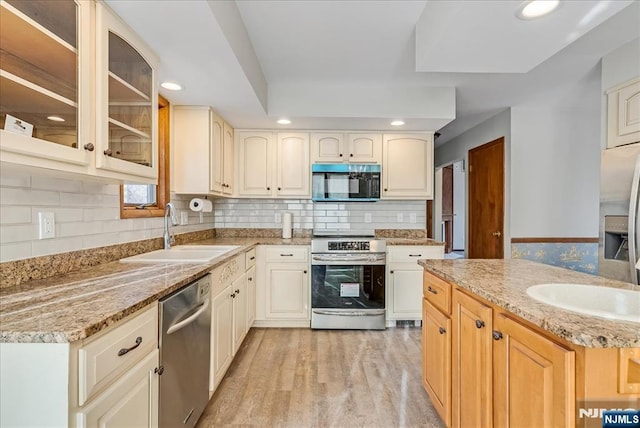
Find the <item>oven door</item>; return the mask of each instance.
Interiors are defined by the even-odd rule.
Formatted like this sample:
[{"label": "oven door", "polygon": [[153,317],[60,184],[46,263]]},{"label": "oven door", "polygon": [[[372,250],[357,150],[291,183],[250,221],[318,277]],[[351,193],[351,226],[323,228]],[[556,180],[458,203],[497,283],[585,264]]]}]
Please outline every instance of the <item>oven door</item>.
[{"label": "oven door", "polygon": [[341,309],[354,311],[380,309],[385,310],[385,266],[380,264],[374,265],[314,264],[312,268],[312,308],[333,309]]}]

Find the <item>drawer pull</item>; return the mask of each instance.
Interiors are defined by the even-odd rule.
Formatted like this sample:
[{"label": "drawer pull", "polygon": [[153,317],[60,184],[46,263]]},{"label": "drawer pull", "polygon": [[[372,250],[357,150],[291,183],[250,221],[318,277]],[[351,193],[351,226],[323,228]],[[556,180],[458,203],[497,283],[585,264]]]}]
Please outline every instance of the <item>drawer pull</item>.
[{"label": "drawer pull", "polygon": [[255,260],[255,256],[251,256],[253,257],[250,257],[250,260]]},{"label": "drawer pull", "polygon": [[235,292],[236,295],[240,293],[240,290],[238,289],[236,289]]},{"label": "drawer pull", "polygon": [[428,291],[432,293],[433,294],[438,294],[438,291],[434,289],[430,286],[428,286]]},{"label": "drawer pull", "polygon": [[159,375],[162,375],[164,371],[164,367],[162,366],[160,366],[158,367],[153,371]]},{"label": "drawer pull", "polygon": [[409,254],[409,257],[420,257],[423,255],[421,254]]},{"label": "drawer pull", "polygon": [[484,327],[485,325],[484,321],[480,320],[476,320],[475,323],[476,327],[479,329]]},{"label": "drawer pull", "polygon": [[280,256],[283,257],[291,257],[294,255],[291,253],[285,254],[281,253]]},{"label": "drawer pull", "polygon": [[503,336],[502,332],[495,330],[492,332],[492,336],[495,341],[500,340],[504,337]]},{"label": "drawer pull", "polygon": [[233,292],[230,296],[231,298],[235,298],[236,296],[235,292],[234,294]]},{"label": "drawer pull", "polygon": [[248,281],[252,281],[254,279],[252,277],[248,277]]},{"label": "drawer pull", "polygon": [[442,334],[446,333],[446,329],[442,327],[439,327],[439,333]]},{"label": "drawer pull", "polygon": [[118,356],[123,356],[129,352],[139,347],[142,342],[142,337],[140,336],[138,336],[135,341],[135,345],[129,348],[123,348],[118,351]]}]

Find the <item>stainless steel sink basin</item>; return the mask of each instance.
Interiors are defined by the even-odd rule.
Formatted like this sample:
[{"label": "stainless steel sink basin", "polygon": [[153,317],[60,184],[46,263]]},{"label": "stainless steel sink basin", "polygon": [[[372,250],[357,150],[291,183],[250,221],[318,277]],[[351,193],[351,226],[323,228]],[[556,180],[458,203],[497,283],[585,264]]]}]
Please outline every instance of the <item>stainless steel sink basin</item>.
[{"label": "stainless steel sink basin", "polygon": [[636,291],[614,288],[580,284],[551,283],[536,285],[528,288],[527,293],[530,297],[547,304],[575,312],[611,319],[630,321],[640,323],[640,291]]},{"label": "stainless steel sink basin", "polygon": [[202,263],[206,263],[239,247],[238,246],[194,245],[175,246],[168,250],[158,250],[129,257],[120,260],[121,262],[134,263]]}]

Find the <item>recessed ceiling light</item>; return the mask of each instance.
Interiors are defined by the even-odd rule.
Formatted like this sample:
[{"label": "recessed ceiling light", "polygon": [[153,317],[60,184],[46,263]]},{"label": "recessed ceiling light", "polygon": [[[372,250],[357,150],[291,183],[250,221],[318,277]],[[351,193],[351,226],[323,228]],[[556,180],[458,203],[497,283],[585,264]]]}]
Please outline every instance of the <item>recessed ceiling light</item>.
[{"label": "recessed ceiling light", "polygon": [[521,19],[527,20],[537,18],[545,15],[555,10],[559,6],[560,0],[527,0],[521,4],[516,13],[516,16]]},{"label": "recessed ceiling light", "polygon": [[391,125],[394,126],[401,126],[405,124],[405,122],[401,120],[395,120],[391,122]]},{"label": "recessed ceiling light", "polygon": [[65,119],[59,116],[51,115],[53,116],[48,116],[47,119],[52,121],[59,122],[65,122]]},{"label": "recessed ceiling light", "polygon": [[289,119],[283,118],[277,121],[278,124],[285,125],[291,124],[291,121]]},{"label": "recessed ceiling light", "polygon": [[180,84],[173,82],[171,82],[167,81],[167,82],[160,83],[162,87],[169,90],[176,91],[182,90],[183,88]]}]

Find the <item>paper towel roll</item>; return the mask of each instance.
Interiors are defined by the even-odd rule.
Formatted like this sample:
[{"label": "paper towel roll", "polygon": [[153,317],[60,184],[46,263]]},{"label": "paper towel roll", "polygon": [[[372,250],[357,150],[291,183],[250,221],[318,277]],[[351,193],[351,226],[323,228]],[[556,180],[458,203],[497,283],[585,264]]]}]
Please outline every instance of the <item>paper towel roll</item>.
[{"label": "paper towel roll", "polygon": [[288,212],[284,212],[282,216],[282,238],[285,239],[291,239],[292,235],[292,230],[293,218],[292,213]]},{"label": "paper towel roll", "polygon": [[190,202],[189,206],[190,210],[194,211],[195,212],[212,212],[213,206],[211,201],[206,199],[197,198],[193,198]]}]

